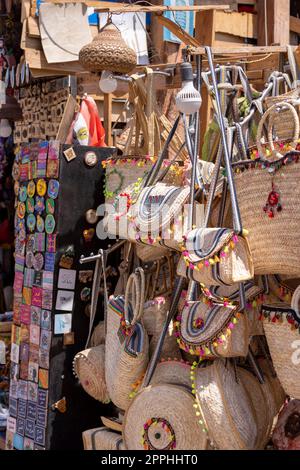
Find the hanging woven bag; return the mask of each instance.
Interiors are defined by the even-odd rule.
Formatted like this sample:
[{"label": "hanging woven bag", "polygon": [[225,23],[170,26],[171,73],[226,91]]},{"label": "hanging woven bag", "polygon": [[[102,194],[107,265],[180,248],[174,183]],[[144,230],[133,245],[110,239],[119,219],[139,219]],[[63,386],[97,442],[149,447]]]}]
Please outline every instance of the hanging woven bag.
[{"label": "hanging woven bag", "polygon": [[84,446],[84,450],[125,450],[125,448],[121,434],[112,431],[106,427],[98,428],[87,430],[82,433],[82,437]]}]

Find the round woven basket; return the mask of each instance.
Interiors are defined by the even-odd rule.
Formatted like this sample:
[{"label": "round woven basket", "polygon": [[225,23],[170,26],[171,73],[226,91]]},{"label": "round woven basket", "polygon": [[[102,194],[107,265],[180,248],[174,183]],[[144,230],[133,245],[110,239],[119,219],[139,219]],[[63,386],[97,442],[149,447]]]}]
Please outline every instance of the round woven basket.
[{"label": "round woven basket", "polygon": [[116,433],[105,427],[98,428],[87,430],[82,433],[83,442],[84,446],[84,450],[124,450],[125,448],[121,434]]},{"label": "round woven basket", "polygon": [[275,418],[282,407],[286,398],[285,392],[277,376],[272,375],[272,372],[268,363],[265,358],[259,358],[258,362],[263,372],[265,380],[265,384],[262,384],[262,389],[265,395],[271,415]]},{"label": "round woven basket", "polygon": [[191,380],[190,376],[191,366],[186,362],[182,360],[181,361],[175,360],[169,360],[167,361],[163,361],[158,364],[151,380],[151,385],[161,384],[165,384],[184,385],[187,387],[191,387]]},{"label": "round woven basket", "polygon": [[234,367],[228,363],[226,368],[222,360],[215,360],[212,365],[207,367],[198,369],[196,375],[196,396],[199,402],[202,414],[208,430],[209,436],[220,450],[249,450],[254,449],[257,441],[258,428],[255,417],[251,401],[245,388],[240,380],[238,384],[235,379]]},{"label": "round woven basket", "polygon": [[105,325],[104,321],[100,321],[96,326],[93,331],[90,342],[91,347],[99,346],[100,345],[105,343]]},{"label": "round woven basket", "polygon": [[137,61],[135,51],[127,46],[119,30],[111,23],[103,27],[97,36],[93,40],[93,41],[82,48],[79,53],[79,61],[86,71],[97,72],[107,70],[126,74],[130,72],[135,68]]},{"label": "round woven basket", "polygon": [[132,450],[199,450],[206,449],[207,443],[206,435],[199,426],[198,422],[193,406],[194,401],[192,394],[182,387],[177,385],[163,384],[159,385],[152,385],[144,389],[137,394],[125,415],[124,421],[123,436],[127,449]]},{"label": "round woven basket", "polygon": [[238,374],[239,378],[244,386],[250,400],[251,400],[256,420],[257,426],[257,437],[255,447],[255,449],[263,450],[269,440],[274,417],[268,405],[268,401],[266,400],[266,396],[264,392],[263,387],[252,373],[242,368],[238,368]]},{"label": "round woven basket", "polygon": [[106,403],[110,400],[105,381],[105,349],[104,345],[99,345],[99,346],[84,350],[76,354],[73,363],[73,369],[79,380],[84,390],[91,396],[98,401]]},{"label": "round woven basket", "polygon": [[[149,340],[141,318],[139,318],[139,325],[135,325],[139,328],[140,335],[135,342],[136,351],[132,353],[127,347],[127,341],[121,333],[121,322],[126,310],[125,305],[127,299],[122,296],[110,299],[107,310],[107,333],[105,345],[105,377],[109,394],[114,404],[122,410],[126,410],[130,403],[130,398],[129,396],[132,391],[132,385],[138,381],[145,372],[149,361]],[[144,298],[142,293],[137,293],[137,301],[134,309],[140,310],[141,316],[143,313]],[[129,283],[136,274],[132,274],[129,278]],[[129,289],[127,282],[126,296]]]},{"label": "round woven basket", "polygon": [[137,244],[136,247],[136,253],[139,259],[144,262],[148,262],[157,260],[163,256],[165,256],[168,252],[167,248],[160,246],[143,245]]}]

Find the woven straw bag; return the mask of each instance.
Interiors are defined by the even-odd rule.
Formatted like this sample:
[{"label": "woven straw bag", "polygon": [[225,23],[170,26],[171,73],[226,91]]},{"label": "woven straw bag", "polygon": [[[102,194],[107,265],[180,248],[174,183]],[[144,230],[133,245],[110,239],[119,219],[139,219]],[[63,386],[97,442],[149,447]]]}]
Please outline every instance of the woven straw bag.
[{"label": "woven straw bag", "polygon": [[[248,349],[250,337],[250,326],[247,313],[239,313],[239,304],[230,301],[230,292],[228,291],[229,297],[223,302],[214,302],[192,301],[187,302],[181,313],[177,318],[176,327],[179,347],[188,353],[203,357],[206,356],[237,357],[241,356],[245,357],[248,353]],[[246,288],[246,300],[249,304],[261,294],[261,288],[255,286],[250,283]],[[238,294],[234,293],[233,298]]]},{"label": "woven straw bag", "polygon": [[105,347],[102,343],[101,345],[87,349],[76,354],[73,361],[73,369],[75,376],[77,376],[85,392],[98,401],[106,403],[110,401],[110,400],[105,381]]},{"label": "woven straw bag", "polygon": [[179,262],[177,270],[177,274],[183,277],[187,277],[206,286],[215,285],[230,285],[252,279],[254,274],[251,256],[247,239],[237,235],[231,229],[211,228],[195,229],[188,233],[185,239],[182,256]]},{"label": "woven straw bag", "polygon": [[262,306],[263,325],[273,363],[280,382],[286,393],[294,398],[300,398],[300,387],[298,362],[300,341],[299,331],[300,325],[300,318],[299,314],[298,301],[300,292],[298,287],[294,293],[291,307],[287,304],[282,303]]},{"label": "woven straw bag", "polygon": [[142,268],[137,268],[135,273],[131,274],[128,280],[126,288],[125,297],[121,296],[111,298],[108,304],[107,313],[107,333],[105,347],[105,374],[107,386],[111,399],[115,405],[125,411],[129,405],[130,401],[129,395],[131,391],[132,384],[136,382],[144,373],[148,364],[149,356],[149,340],[142,321],[144,301],[145,283],[144,274]]},{"label": "woven straw bag", "polygon": [[96,326],[94,329],[92,334],[90,343],[91,347],[93,347],[101,345],[105,343],[105,323],[104,321],[100,321]]},{"label": "woven straw bag", "polygon": [[204,368],[199,368],[196,373],[196,398],[208,431],[210,438],[218,449],[223,450],[249,450],[254,449],[257,442],[258,428],[256,421],[252,403],[244,386],[241,381],[237,382],[235,372],[233,366],[228,363],[226,367],[221,360],[215,360],[212,365]]},{"label": "woven straw bag", "polygon": [[82,433],[82,437],[84,446],[84,450],[125,450],[125,445],[124,447],[122,436],[118,433],[112,431],[106,427],[98,428],[87,430]]},{"label": "woven straw bag", "polygon": [[285,401],[286,395],[278,378],[271,370],[269,365],[265,358],[261,357],[257,359],[257,361],[264,375],[265,382],[262,386],[262,390],[265,396],[271,416],[274,418],[277,416]]},{"label": "woven straw bag", "polygon": [[192,394],[183,386],[167,384],[156,384],[145,388],[140,391],[133,400],[124,417],[123,438],[128,450],[155,450],[159,451],[174,450],[204,450],[207,446],[206,436],[199,427],[197,418],[194,411],[193,404],[194,400]]},{"label": "woven straw bag", "polygon": [[[284,103],[285,108],[278,105],[270,108],[262,117],[258,130],[257,151],[251,155],[253,159],[235,165],[235,181],[239,207],[243,224],[249,232],[248,239],[253,260],[255,274],[283,274],[298,278],[300,274],[300,266],[298,262],[300,254],[300,239],[298,227],[300,208],[300,189],[298,183],[300,176],[299,151],[295,149],[299,135],[299,119],[295,109],[288,103]],[[294,135],[293,142],[285,144],[275,144],[273,140],[273,124],[268,129],[269,148],[267,149],[261,144],[261,137],[262,129],[268,117],[278,110],[288,109],[291,114],[290,125],[294,125]]]},{"label": "woven straw bag", "polygon": [[167,361],[163,360],[158,364],[151,380],[151,385],[162,384],[166,384],[183,385],[190,388],[191,382],[190,374],[191,372],[191,367],[189,363],[182,360],[178,360],[173,358]]}]

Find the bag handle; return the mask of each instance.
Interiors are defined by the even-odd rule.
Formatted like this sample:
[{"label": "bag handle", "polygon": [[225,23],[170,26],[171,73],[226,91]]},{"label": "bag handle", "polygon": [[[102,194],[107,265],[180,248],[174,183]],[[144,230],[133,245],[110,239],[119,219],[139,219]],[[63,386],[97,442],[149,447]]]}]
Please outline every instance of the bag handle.
[{"label": "bag handle", "polygon": [[[130,275],[126,287],[125,296],[125,300],[124,313],[126,324],[132,326],[136,324],[141,318],[143,314],[144,309],[145,295],[145,278],[144,269],[140,268],[136,268],[135,272]],[[129,304],[130,302],[133,309],[133,318],[131,319],[129,315]]]},{"label": "bag handle", "polygon": [[294,292],[291,302],[291,306],[295,313],[298,321],[300,322],[299,302],[300,300],[300,285],[299,285]]},{"label": "bag handle", "polygon": [[268,141],[272,153],[272,157],[278,159],[282,158],[282,154],[275,149],[273,138],[274,119],[279,111],[286,108],[290,111],[291,115],[294,125],[294,133],[293,138],[292,147],[296,148],[296,141],[299,137],[300,127],[299,117],[295,108],[291,103],[287,102],[281,102],[272,106],[265,112],[260,121],[258,126],[257,133],[257,139],[256,143],[259,154],[264,157],[265,154],[261,140],[264,126],[268,118],[270,117],[268,128]]}]

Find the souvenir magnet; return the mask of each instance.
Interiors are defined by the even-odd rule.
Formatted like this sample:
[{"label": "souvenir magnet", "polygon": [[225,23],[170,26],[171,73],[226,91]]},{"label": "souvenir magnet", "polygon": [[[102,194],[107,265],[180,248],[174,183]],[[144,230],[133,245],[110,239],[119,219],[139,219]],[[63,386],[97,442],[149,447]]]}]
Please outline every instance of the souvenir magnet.
[{"label": "souvenir magnet", "polygon": [[36,224],[38,232],[42,233],[44,231],[45,225],[44,219],[38,214],[36,220]]},{"label": "souvenir magnet", "polygon": [[79,282],[86,284],[86,283],[91,282],[92,282],[93,278],[93,271],[91,270],[86,270],[82,271],[79,271]]},{"label": "souvenir magnet", "polygon": [[27,191],[27,193],[28,197],[32,198],[34,196],[35,192],[35,184],[33,180],[32,180],[28,182]]},{"label": "souvenir magnet", "polygon": [[75,254],[74,250],[74,246],[69,246],[66,250],[66,251],[61,257],[59,262],[59,266],[66,269],[71,269],[73,265],[74,261]]},{"label": "souvenir magnet", "polygon": [[27,198],[27,190],[26,186],[22,185],[19,190],[19,199],[21,202],[25,202]]},{"label": "souvenir magnet", "polygon": [[32,197],[28,197],[26,201],[26,209],[28,213],[33,213],[34,211],[35,204],[34,203],[34,199]]},{"label": "souvenir magnet", "polygon": [[59,176],[59,161],[58,159],[52,160],[48,159],[47,166],[47,173],[46,173],[48,178],[58,178]]},{"label": "souvenir magnet", "polygon": [[52,214],[48,214],[46,217],[45,222],[45,230],[47,234],[52,234],[55,228],[55,220]]},{"label": "souvenir magnet", "polygon": [[44,263],[44,255],[43,257],[42,253],[36,253],[35,257],[34,255],[33,266],[36,271],[38,271],[42,270]]},{"label": "souvenir magnet", "polygon": [[43,197],[46,193],[47,189],[47,185],[45,180],[44,179],[40,179],[37,181],[36,188],[37,194],[41,197]]},{"label": "souvenir magnet", "polygon": [[35,201],[35,208],[36,212],[40,214],[45,210],[45,206],[44,197],[40,196],[36,196]]},{"label": "souvenir magnet", "polygon": [[86,213],[86,221],[90,224],[94,224],[98,221],[98,217],[95,209],[89,209]]},{"label": "souvenir magnet", "polygon": [[95,234],[95,229],[93,228],[91,228],[83,231],[83,235],[85,242],[89,243],[90,242],[91,242]]},{"label": "souvenir magnet", "polygon": [[83,302],[88,302],[90,300],[91,296],[91,289],[88,287],[84,287],[81,291],[80,293],[80,297]]},{"label": "souvenir magnet", "polygon": [[41,329],[40,343],[40,348],[44,350],[49,351],[51,346],[51,331]]},{"label": "souvenir magnet", "polygon": [[48,185],[48,191],[47,193],[50,198],[55,199],[57,198],[59,190],[59,183],[57,180],[53,179],[50,179]]},{"label": "souvenir magnet", "polygon": [[63,152],[65,157],[68,162],[72,161],[73,160],[76,158],[76,154],[71,146],[70,148],[69,148]]},{"label": "souvenir magnet", "polygon": [[33,268],[34,259],[34,255],[33,252],[29,251],[26,254],[26,266],[29,268]]},{"label": "souvenir magnet", "polygon": [[24,202],[19,202],[17,208],[17,214],[20,219],[23,219],[25,215],[26,209]]},{"label": "souvenir magnet", "polygon": [[55,203],[53,198],[47,198],[46,201],[46,212],[47,214],[51,214],[54,215],[55,209]]},{"label": "souvenir magnet", "polygon": [[27,222],[26,220],[28,230],[31,232],[34,232],[36,223],[36,218],[34,214],[32,213],[30,213],[27,217]]},{"label": "souvenir magnet", "polygon": [[18,197],[20,186],[19,182],[17,181],[15,181],[14,184],[14,193],[16,197]]},{"label": "souvenir magnet", "polygon": [[96,156],[95,152],[89,151],[85,153],[84,160],[84,161],[86,165],[90,167],[94,167],[97,163],[97,154]]}]

